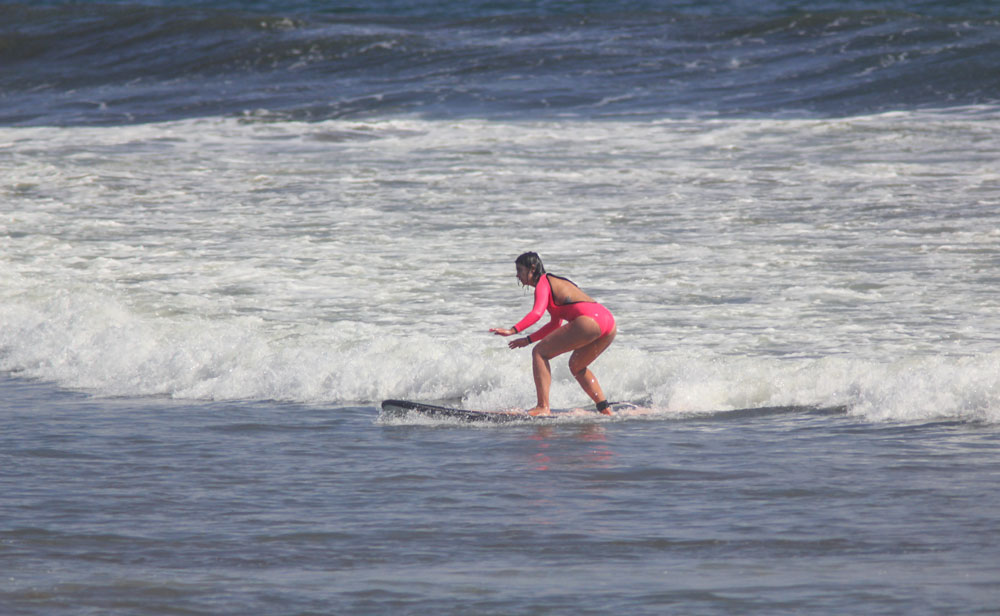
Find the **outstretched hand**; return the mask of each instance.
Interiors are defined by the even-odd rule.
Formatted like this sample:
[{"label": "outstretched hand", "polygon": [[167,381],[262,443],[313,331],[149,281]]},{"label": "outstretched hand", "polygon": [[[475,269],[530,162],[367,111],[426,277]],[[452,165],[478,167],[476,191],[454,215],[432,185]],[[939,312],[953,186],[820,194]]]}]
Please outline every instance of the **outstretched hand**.
[{"label": "outstretched hand", "polygon": [[508,344],[509,348],[514,349],[528,346],[530,344],[530,340],[526,337],[521,337],[513,340]]},{"label": "outstretched hand", "polygon": [[[524,347],[530,345],[530,340],[526,337],[521,337],[513,340],[508,344],[509,348],[514,349]],[[503,328],[494,328],[489,330],[496,335],[503,336],[509,336],[518,333],[516,330]]]}]

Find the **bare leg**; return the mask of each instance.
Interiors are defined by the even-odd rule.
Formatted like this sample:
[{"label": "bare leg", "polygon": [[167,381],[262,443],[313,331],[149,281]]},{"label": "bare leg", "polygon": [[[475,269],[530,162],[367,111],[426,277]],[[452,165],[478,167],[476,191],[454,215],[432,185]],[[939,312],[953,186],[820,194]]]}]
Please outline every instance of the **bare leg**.
[{"label": "bare leg", "polygon": [[[532,351],[533,369],[537,398],[537,406],[527,412],[533,415],[550,415],[549,395],[551,380],[550,359],[571,350],[582,350],[593,343],[601,341],[600,329],[596,321],[589,317],[579,317],[573,321],[564,325],[537,344]],[[584,369],[610,343],[610,339],[597,353],[584,353],[584,358],[590,357],[584,365]]]},{"label": "bare leg", "polygon": [[528,414],[537,415],[546,415],[550,413],[549,402],[549,396],[551,381],[551,370],[549,360],[542,355],[533,351],[532,355],[533,365],[533,376],[536,389],[536,394],[537,400],[535,408],[530,410]]},{"label": "bare leg", "polygon": [[[585,392],[596,403],[603,402],[606,398],[595,376],[588,367],[613,341],[617,332],[616,326],[610,333],[574,351],[569,360],[570,369]],[[603,410],[603,414],[611,414],[610,410]]]}]

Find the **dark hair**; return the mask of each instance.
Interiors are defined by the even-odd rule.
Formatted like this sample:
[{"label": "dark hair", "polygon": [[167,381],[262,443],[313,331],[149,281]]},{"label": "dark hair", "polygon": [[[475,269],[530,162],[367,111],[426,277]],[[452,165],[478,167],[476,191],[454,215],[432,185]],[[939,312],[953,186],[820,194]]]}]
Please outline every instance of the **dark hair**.
[{"label": "dark hair", "polygon": [[527,269],[531,275],[531,281],[536,284],[541,276],[546,273],[544,266],[538,254],[534,252],[527,252],[522,254],[516,259],[515,264],[523,267]]}]

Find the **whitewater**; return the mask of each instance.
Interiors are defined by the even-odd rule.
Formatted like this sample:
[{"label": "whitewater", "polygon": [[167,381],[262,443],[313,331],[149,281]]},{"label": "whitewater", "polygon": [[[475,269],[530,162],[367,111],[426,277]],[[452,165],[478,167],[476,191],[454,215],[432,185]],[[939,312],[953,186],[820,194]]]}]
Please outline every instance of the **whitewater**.
[{"label": "whitewater", "polygon": [[[0,370],[101,396],[146,396],[198,400],[273,400],[341,406],[398,398],[450,401],[488,410],[531,406],[529,355],[511,351],[487,330],[516,322],[530,307],[531,295],[517,287],[512,260],[524,250],[539,251],[551,271],[570,277],[615,313],[621,333],[594,368],[611,397],[641,403],[666,415],[773,406],[840,407],[868,421],[1000,420],[1000,312],[995,291],[1000,263],[999,116],[994,107],[971,107],[833,118],[543,119],[526,121],[400,117],[306,123],[247,115],[108,127],[0,127],[0,237],[3,243],[0,289]],[[565,408],[587,403],[560,360],[552,404]]]}]

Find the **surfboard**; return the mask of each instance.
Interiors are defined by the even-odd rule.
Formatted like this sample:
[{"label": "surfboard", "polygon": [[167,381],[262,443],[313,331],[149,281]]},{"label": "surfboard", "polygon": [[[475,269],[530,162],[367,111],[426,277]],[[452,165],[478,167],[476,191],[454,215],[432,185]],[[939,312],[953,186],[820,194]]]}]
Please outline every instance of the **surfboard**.
[{"label": "surfboard", "polygon": [[[568,413],[555,413],[545,416],[530,416],[526,412],[510,411],[487,411],[453,408],[412,401],[400,400],[384,400],[381,406],[383,415],[392,418],[404,419],[414,415],[427,418],[455,420],[465,423],[527,423],[552,421]],[[636,407],[629,403],[613,403],[610,408],[614,411],[618,411]],[[593,411],[593,419],[608,417]]]},{"label": "surfboard", "polygon": [[382,411],[384,415],[394,418],[404,418],[414,415],[427,418],[456,420],[468,423],[476,422],[507,423],[543,421],[552,417],[535,417],[523,412],[505,411],[499,411],[495,412],[453,408],[405,400],[384,400],[382,404]]}]

